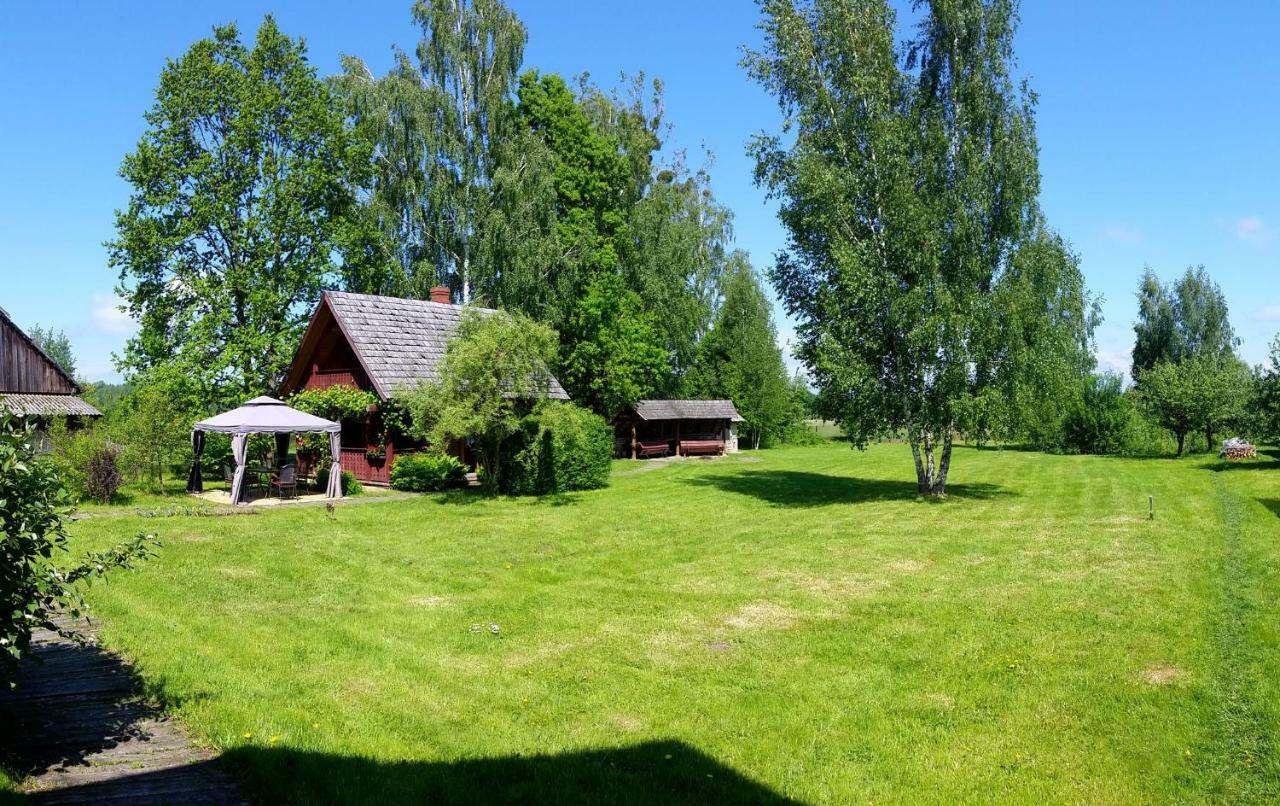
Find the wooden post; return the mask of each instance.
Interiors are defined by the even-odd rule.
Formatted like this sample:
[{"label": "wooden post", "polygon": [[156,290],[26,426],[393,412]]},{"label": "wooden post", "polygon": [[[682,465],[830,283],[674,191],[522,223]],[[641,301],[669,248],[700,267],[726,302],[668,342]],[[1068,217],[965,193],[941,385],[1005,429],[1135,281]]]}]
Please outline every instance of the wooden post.
[{"label": "wooden post", "polygon": [[636,421],[633,417],[631,421],[631,459],[637,459],[638,457],[637,432]]},{"label": "wooden post", "polygon": [[681,455],[680,450],[680,420],[676,419],[675,436],[675,456],[679,457]]}]

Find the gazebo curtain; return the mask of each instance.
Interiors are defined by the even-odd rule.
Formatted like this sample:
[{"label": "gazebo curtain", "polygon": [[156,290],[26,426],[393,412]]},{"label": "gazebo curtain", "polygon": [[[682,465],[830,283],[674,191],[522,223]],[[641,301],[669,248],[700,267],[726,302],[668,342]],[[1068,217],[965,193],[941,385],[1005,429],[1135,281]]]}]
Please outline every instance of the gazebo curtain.
[{"label": "gazebo curtain", "polygon": [[247,444],[247,433],[237,433],[232,436],[231,444],[235,465],[231,494],[231,499],[233,503],[247,502],[248,498],[244,486],[244,481],[246,472]]},{"label": "gazebo curtain", "polygon": [[339,432],[331,432],[329,438],[332,463],[330,470],[327,489],[327,497],[333,499],[342,498],[341,477],[342,473],[340,448],[341,436]]},{"label": "gazebo curtain", "polygon": [[200,430],[193,430],[191,438],[193,453],[193,461],[189,473],[186,489],[187,493],[198,493],[203,492],[203,484],[200,463],[205,441],[205,433]]},{"label": "gazebo curtain", "polygon": [[288,455],[289,445],[292,438],[292,434],[288,432],[279,432],[275,434],[275,462],[277,466],[283,466]]}]

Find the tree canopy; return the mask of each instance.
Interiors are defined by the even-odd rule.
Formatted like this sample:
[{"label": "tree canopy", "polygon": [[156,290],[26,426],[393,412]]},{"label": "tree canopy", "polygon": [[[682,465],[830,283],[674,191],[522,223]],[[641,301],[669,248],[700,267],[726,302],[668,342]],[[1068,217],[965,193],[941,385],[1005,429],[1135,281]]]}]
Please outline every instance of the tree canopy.
[{"label": "tree canopy", "polygon": [[1144,372],[1163,362],[1176,363],[1205,354],[1221,360],[1231,356],[1239,342],[1230,323],[1228,308],[1222,291],[1202,266],[1190,267],[1173,285],[1164,285],[1150,268],[1144,271],[1137,294],[1139,305],[1138,319],[1134,327],[1135,340],[1131,375],[1139,380]]},{"label": "tree canopy", "polygon": [[916,33],[900,49],[895,42],[895,13],[884,0],[841,3],[762,0],[764,47],[744,59],[750,74],[778,99],[784,118],[782,132],[760,135],[753,143],[757,180],[779,201],[788,244],[778,255],[771,276],[798,327],[799,354],[822,389],[822,403],[858,446],[883,435],[903,434],[912,448],[920,493],[944,494],[955,432],[973,427],[981,412],[1007,397],[1007,377],[1026,365],[1002,360],[1008,346],[1027,327],[1006,328],[1000,306],[1011,294],[1032,296],[1020,309],[1049,325],[1073,318],[1053,315],[1064,293],[1043,283],[1007,283],[1012,254],[1044,229],[1037,201],[1039,183],[1033,93],[1013,80],[1013,37],[1017,19],[1014,0],[970,0],[923,3]]},{"label": "tree canopy", "polygon": [[35,345],[41,349],[45,354],[49,358],[69,376],[74,378],[76,373],[76,364],[70,340],[63,330],[55,330],[51,327],[46,329],[36,323],[26,333]]},{"label": "tree canopy", "polygon": [[128,206],[116,214],[116,236],[107,244],[111,266],[119,271],[119,293],[141,329],[127,344],[118,362],[126,374],[173,385],[177,396],[207,405],[231,403],[272,389],[291,359],[302,329],[323,288],[334,285],[345,271],[357,272],[371,256],[354,192],[368,170],[368,155],[353,138],[331,94],[307,60],[304,44],[285,35],[268,15],[251,47],[241,43],[236,25],[221,26],[164,68],[142,140],[123,162],[120,175],[133,187]]}]

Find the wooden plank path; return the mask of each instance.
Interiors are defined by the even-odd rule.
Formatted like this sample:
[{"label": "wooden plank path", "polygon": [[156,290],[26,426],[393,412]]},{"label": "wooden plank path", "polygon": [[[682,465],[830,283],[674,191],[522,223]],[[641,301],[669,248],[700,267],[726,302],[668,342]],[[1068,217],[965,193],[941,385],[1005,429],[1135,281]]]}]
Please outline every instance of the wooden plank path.
[{"label": "wooden plank path", "polygon": [[83,621],[78,622],[89,643],[84,647],[45,630],[33,639],[33,656],[44,662],[24,661],[15,691],[0,691],[0,746],[19,769],[30,776],[23,787],[31,803],[40,804],[126,803],[131,804],[245,804],[212,750],[197,747],[184,729],[142,698],[137,678],[122,659],[98,646],[93,629]]}]

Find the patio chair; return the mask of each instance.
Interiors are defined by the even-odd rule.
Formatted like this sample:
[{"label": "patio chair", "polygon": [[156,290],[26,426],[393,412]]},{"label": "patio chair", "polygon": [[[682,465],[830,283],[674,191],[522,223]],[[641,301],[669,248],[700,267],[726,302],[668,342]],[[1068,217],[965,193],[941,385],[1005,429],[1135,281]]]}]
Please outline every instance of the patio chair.
[{"label": "patio chair", "polygon": [[280,468],[277,477],[271,480],[270,484],[271,490],[280,498],[290,497],[297,499],[296,464],[286,464]]},{"label": "patio chair", "polygon": [[224,460],[221,465],[222,472],[224,480],[229,486],[234,482],[234,470],[229,461]]}]

